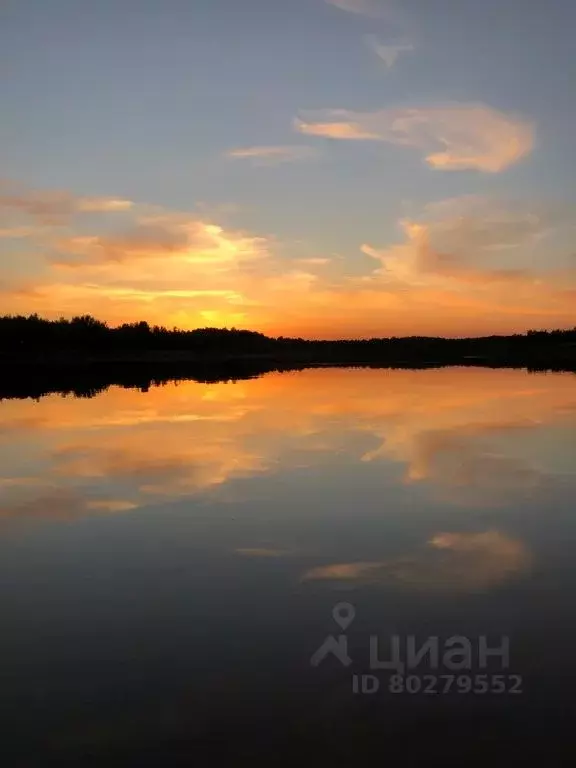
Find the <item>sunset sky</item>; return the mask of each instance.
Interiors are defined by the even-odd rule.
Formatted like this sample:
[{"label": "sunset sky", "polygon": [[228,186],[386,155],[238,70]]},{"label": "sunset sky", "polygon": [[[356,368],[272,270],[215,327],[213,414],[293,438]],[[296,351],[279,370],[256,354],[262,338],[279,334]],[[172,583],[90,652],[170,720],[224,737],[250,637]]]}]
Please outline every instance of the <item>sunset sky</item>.
[{"label": "sunset sky", "polygon": [[237,326],[279,335],[337,338],[412,334],[473,335],[576,326],[576,154],[574,150],[576,115],[576,4],[571,0],[98,0],[6,0],[0,24],[3,119],[0,124],[0,312],[66,316],[90,313],[113,324],[141,319],[170,326]]}]

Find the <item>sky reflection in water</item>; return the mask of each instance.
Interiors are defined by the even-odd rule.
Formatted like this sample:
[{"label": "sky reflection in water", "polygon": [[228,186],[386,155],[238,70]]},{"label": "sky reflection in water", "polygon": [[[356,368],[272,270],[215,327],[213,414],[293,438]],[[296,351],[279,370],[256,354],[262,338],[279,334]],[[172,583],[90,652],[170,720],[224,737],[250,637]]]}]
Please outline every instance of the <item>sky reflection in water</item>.
[{"label": "sky reflection in water", "polygon": [[[452,369],[413,371],[321,369],[221,384],[178,383],[142,392],[113,388],[91,400],[49,396],[38,401],[0,402],[0,549],[5,577],[0,589],[6,623],[0,647],[6,665],[4,690],[11,702],[36,700],[37,717],[31,729],[41,744],[54,736],[56,753],[66,755],[72,730],[81,744],[99,742],[103,731],[114,741],[126,725],[113,703],[120,689],[136,722],[157,723],[158,708],[173,712],[169,733],[184,731],[190,739],[215,727],[210,714],[252,710],[292,700],[295,679],[308,686],[310,653],[333,628],[331,606],[342,598],[355,604],[357,632],[448,636],[452,634],[510,634],[519,671],[533,676],[539,696],[568,670],[575,635],[571,617],[575,582],[573,500],[576,487],[576,381],[571,374],[529,375],[521,370]],[[324,684],[343,692],[349,679],[337,668]],[[324,701],[317,684],[305,702]],[[546,658],[547,674],[535,672],[537,659]]]}]

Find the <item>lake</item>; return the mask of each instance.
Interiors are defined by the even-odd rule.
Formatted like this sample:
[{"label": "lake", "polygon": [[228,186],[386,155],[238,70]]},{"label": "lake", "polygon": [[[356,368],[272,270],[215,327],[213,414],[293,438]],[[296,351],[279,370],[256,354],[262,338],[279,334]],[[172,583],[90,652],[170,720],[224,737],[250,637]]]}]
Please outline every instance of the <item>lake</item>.
[{"label": "lake", "polygon": [[4,765],[180,765],[314,759],[319,765],[399,758],[406,766],[426,756],[451,764],[511,764],[524,755],[561,764],[573,751],[576,626],[576,376],[473,367],[408,370],[323,368],[213,384],[184,381],[139,391],[115,386],[90,399],[49,395],[38,400],[4,400],[0,405],[1,706]]}]

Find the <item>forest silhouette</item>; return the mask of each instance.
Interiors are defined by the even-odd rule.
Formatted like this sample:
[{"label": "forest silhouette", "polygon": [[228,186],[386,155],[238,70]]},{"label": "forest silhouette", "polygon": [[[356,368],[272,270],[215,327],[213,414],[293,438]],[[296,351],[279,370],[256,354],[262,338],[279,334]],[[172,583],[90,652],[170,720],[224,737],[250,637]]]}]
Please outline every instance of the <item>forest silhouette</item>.
[{"label": "forest silhouette", "polygon": [[329,365],[359,365],[412,368],[451,365],[479,365],[493,367],[523,367],[531,370],[576,371],[576,329],[530,330],[523,334],[452,338],[420,336],[330,340],[308,340],[300,338],[270,337],[255,331],[220,328],[201,328],[190,330],[152,326],[143,321],[113,327],[89,315],[50,320],[34,315],[0,316],[0,397],[36,397],[52,391],[89,396],[113,384],[145,389],[154,384],[182,378],[210,381],[245,378],[270,371]]}]

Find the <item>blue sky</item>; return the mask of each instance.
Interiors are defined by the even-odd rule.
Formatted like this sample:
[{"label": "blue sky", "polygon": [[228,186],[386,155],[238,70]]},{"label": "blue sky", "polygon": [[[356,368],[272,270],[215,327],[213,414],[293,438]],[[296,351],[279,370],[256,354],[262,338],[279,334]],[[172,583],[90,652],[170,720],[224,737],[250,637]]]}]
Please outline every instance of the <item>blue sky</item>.
[{"label": "blue sky", "polygon": [[[10,309],[68,314],[113,286],[132,291],[103,307],[110,321],[150,315],[188,325],[235,322],[272,331],[308,335],[346,335],[385,334],[390,325],[400,331],[424,331],[449,333],[494,331],[494,312],[502,305],[500,325],[503,331],[532,325],[570,325],[573,258],[574,144],[576,60],[573,41],[576,7],[568,0],[403,0],[98,0],[11,0],[3,12],[1,40],[5,118],[0,129],[3,188],[0,278]],[[154,288],[154,262],[163,278],[166,247],[161,240],[152,255],[118,248],[131,234],[149,242],[152,234],[139,230],[151,207],[164,212],[163,233],[175,237],[166,217],[187,213],[196,224],[219,226],[231,249],[240,236],[265,240],[256,260],[232,259],[224,276],[220,258],[193,251],[194,242],[170,253],[173,286]],[[87,217],[67,202],[66,221],[46,222],[24,201],[57,194],[77,199],[130,200],[131,221],[100,210]],[[502,302],[513,281],[524,301],[515,316]],[[532,270],[548,272],[546,296],[531,281]],[[258,285],[270,296],[291,283],[295,293],[259,300]],[[97,253],[78,241],[78,237],[100,238]],[[63,270],[59,252],[74,256],[74,269]],[[193,284],[194,296],[169,296],[166,291],[187,290]],[[214,291],[229,292],[216,309]],[[340,324],[337,305],[351,306]],[[462,296],[470,296],[471,313],[462,304]],[[449,275],[446,263],[459,263]]]}]

